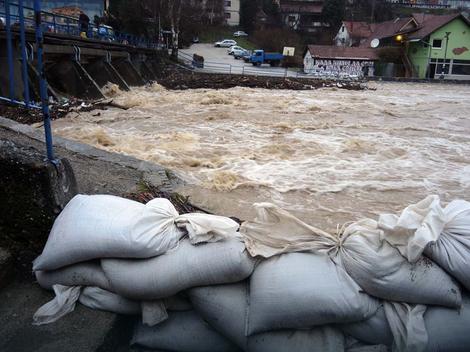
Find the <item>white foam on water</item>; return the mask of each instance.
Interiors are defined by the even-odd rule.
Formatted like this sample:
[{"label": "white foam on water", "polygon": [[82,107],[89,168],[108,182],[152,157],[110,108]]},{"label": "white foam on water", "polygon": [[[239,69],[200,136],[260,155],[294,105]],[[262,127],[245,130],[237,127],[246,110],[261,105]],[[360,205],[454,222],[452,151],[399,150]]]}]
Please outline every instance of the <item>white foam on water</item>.
[{"label": "white foam on water", "polygon": [[111,151],[132,155],[145,160],[159,163],[174,170],[195,186],[186,191],[208,207],[248,217],[247,203],[258,201],[273,201],[292,210],[305,219],[328,226],[358,217],[397,209],[430,193],[438,193],[446,199],[466,196],[470,190],[470,98],[470,86],[375,83],[376,90],[352,91],[337,89],[323,89],[312,91],[300,91],[235,88],[224,90],[199,89],[182,91],[170,91],[158,85],[123,92],[111,86],[106,88],[118,103],[127,106],[130,110],[110,109],[95,117],[96,112],[83,113],[53,122],[54,133]]}]

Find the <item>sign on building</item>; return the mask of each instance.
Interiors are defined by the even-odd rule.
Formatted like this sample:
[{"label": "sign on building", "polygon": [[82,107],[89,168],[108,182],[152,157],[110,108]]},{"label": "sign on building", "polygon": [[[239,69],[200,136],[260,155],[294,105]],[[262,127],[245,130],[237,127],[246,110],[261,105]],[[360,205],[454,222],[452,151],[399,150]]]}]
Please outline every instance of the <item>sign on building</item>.
[{"label": "sign on building", "polygon": [[294,56],[295,52],[295,48],[293,47],[284,47],[283,50],[283,55],[286,56]]}]

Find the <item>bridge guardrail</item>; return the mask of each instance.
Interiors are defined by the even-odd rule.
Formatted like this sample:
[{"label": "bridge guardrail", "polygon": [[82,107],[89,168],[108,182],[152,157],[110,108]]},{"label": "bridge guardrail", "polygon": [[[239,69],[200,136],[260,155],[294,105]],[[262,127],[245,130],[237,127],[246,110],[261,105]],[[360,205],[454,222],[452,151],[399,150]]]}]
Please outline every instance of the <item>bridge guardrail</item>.
[{"label": "bridge guardrail", "polygon": [[[79,37],[86,39],[92,39],[113,42],[142,48],[157,49],[162,49],[166,46],[155,41],[149,40],[143,37],[115,31],[102,25],[98,26],[92,23],[85,24],[76,18],[45,11],[41,11],[41,24],[43,33],[53,33]],[[10,22],[13,27],[19,26],[20,22],[23,23],[25,28],[34,29],[35,24],[34,9],[26,6],[22,6],[22,1],[18,1],[14,3],[8,0],[0,0],[0,17],[7,18],[7,11],[9,14]],[[19,18],[24,16],[24,22]],[[20,2],[22,10],[20,12]]]}]

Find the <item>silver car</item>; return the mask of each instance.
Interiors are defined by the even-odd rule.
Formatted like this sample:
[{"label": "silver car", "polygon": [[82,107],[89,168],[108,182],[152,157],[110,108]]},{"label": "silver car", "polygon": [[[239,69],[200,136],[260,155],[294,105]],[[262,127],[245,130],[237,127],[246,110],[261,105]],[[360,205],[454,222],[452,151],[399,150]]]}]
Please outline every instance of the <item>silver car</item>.
[{"label": "silver car", "polygon": [[225,39],[221,41],[219,41],[215,43],[214,44],[215,47],[225,47],[229,48],[229,47],[237,45],[237,42],[235,40]]}]

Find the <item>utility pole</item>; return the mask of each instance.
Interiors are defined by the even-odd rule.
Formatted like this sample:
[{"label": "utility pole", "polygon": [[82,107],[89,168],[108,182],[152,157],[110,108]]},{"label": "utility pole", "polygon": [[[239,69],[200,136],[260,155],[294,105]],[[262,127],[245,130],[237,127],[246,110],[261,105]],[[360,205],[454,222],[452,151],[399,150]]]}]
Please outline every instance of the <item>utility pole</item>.
[{"label": "utility pole", "polygon": [[446,44],[444,58],[444,62],[441,71],[441,77],[439,78],[443,79],[444,77],[444,73],[446,68],[447,52],[448,47],[449,35],[452,33],[450,32],[446,32],[445,38],[446,40]]}]

